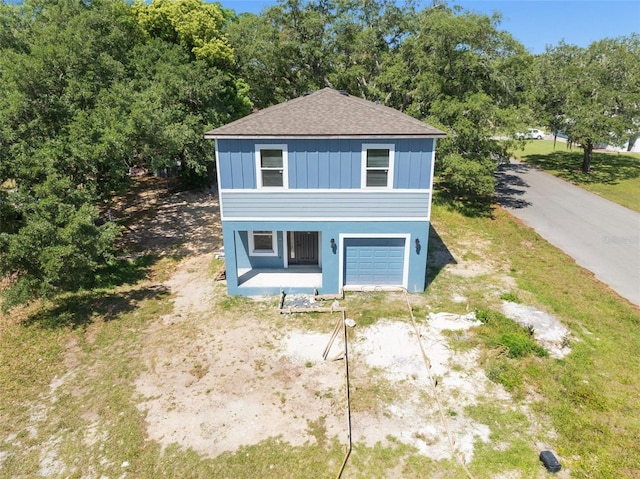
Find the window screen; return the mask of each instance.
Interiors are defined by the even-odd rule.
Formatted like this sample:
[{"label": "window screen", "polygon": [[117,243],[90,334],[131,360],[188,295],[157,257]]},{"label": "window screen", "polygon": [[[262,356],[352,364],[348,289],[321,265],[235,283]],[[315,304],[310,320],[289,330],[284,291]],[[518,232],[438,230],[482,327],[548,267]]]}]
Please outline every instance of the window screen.
[{"label": "window screen", "polygon": [[260,164],[262,179],[262,187],[283,187],[283,154],[282,150],[272,149],[264,149],[260,151]]},{"label": "window screen", "polygon": [[388,149],[367,149],[366,166],[366,187],[388,187],[389,158],[390,156]]}]

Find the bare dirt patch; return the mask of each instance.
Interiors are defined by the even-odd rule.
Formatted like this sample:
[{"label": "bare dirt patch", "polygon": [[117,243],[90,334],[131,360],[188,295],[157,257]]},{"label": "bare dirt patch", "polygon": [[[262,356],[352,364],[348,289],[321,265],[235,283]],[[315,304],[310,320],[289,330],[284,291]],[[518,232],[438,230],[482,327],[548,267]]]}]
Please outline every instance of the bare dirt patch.
[{"label": "bare dirt patch", "polygon": [[[322,423],[328,437],[345,438],[344,399],[344,370],[341,361],[322,361],[322,352],[330,339],[328,334],[297,330],[284,330],[251,316],[226,323],[213,314],[202,315],[203,297],[192,303],[188,298],[194,290],[190,284],[201,272],[195,267],[198,263],[191,257],[178,268],[175,275],[186,279],[181,283],[171,280],[178,316],[164,316],[162,325],[150,332],[145,357],[149,371],[138,378],[136,385],[143,398],[139,406],[146,410],[149,436],[165,445],[176,443],[210,457],[277,436],[294,446],[316,441],[309,424]],[[431,376],[437,377],[447,413],[455,417],[443,425],[433,397],[436,392],[421,356],[416,336],[409,323],[384,321],[366,328],[356,328],[352,338],[350,359],[353,367],[360,371],[353,378],[354,395],[369,387],[378,373],[404,393],[373,410],[353,412],[353,440],[372,446],[390,436],[416,447],[421,453],[438,460],[452,457],[453,452],[446,438],[446,428],[457,440],[457,452],[468,460],[472,457],[474,440],[488,441],[489,427],[465,418],[464,407],[488,395],[507,402],[508,397],[499,387],[489,382],[477,365],[477,350],[455,354],[448,346],[443,330],[462,330],[478,324],[455,315],[441,315],[421,324],[421,336],[425,339],[432,366]],[[343,347],[338,340],[331,351],[340,351]],[[207,268],[205,260],[199,263],[201,268]]]},{"label": "bare dirt patch", "polygon": [[137,179],[128,197],[120,199],[112,212],[126,224],[123,240],[124,246],[138,254],[151,254],[161,256],[169,255],[183,257],[188,255],[207,254],[222,247],[221,228],[218,199],[213,190],[171,192],[168,181],[158,178],[144,178]]},{"label": "bare dirt patch", "polygon": [[[356,367],[366,366],[375,368],[405,393],[391,403],[383,405],[378,416],[356,413],[354,419],[356,426],[354,434],[367,444],[372,445],[390,435],[417,448],[419,452],[435,460],[448,459],[458,455],[468,461],[473,457],[474,441],[488,441],[490,431],[488,426],[475,422],[464,415],[465,407],[475,403],[486,395],[491,395],[498,400],[508,400],[506,393],[490,382],[477,366],[478,350],[454,353],[448,345],[443,330],[464,330],[479,325],[477,321],[470,321],[458,315],[431,315],[429,321],[419,323],[419,335],[427,353],[429,365],[424,363],[416,334],[410,323],[382,321],[359,332],[353,344],[354,356],[359,360]],[[446,415],[443,422],[438,405],[439,399]],[[455,440],[455,448],[451,447],[448,436]],[[356,430],[362,424],[362,430]]]},{"label": "bare dirt patch", "polygon": [[533,307],[508,301],[503,301],[502,306],[502,311],[506,315],[526,328],[530,328],[536,341],[548,350],[550,355],[555,358],[560,359],[566,356],[571,350],[569,345],[570,337],[568,328],[563,325],[559,319],[548,313]]},{"label": "bare dirt patch", "polygon": [[[315,439],[309,431],[309,422],[325,421],[328,434],[337,436],[344,427],[343,421],[335,415],[333,397],[338,397],[341,383],[341,367],[339,363],[323,361],[321,355],[327,339],[324,335],[290,331],[286,334],[270,325],[250,317],[225,324],[213,316],[199,316],[197,325],[179,329],[165,316],[165,326],[157,329],[150,336],[146,355],[149,371],[136,381],[137,389],[145,399],[139,405],[147,411],[148,435],[165,445],[175,443],[192,448],[205,456],[214,457],[225,451],[235,451],[239,446],[256,444],[271,437],[282,436],[285,441],[293,445],[302,445]],[[194,327],[190,334],[181,334]],[[192,315],[188,321],[196,320]]]},{"label": "bare dirt patch", "polygon": [[[166,284],[175,295],[175,310],[149,331],[144,357],[149,370],[135,382],[141,397],[140,408],[147,411],[148,436],[166,446],[175,443],[209,457],[278,436],[285,442],[295,446],[314,443],[317,438],[311,426],[321,424],[327,437],[337,437],[344,442],[346,435],[344,400],[344,368],[341,361],[322,361],[322,353],[331,335],[296,329],[281,328],[252,314],[232,319],[206,309],[216,295],[223,294],[221,286],[194,287],[194,283],[207,282],[206,271],[210,255],[186,258]],[[370,446],[380,443],[388,445],[388,436],[415,447],[420,453],[437,460],[461,456],[466,462],[472,459],[475,441],[489,441],[490,427],[465,417],[465,407],[488,397],[507,405],[509,397],[500,387],[490,382],[478,365],[478,350],[454,353],[448,345],[444,330],[463,331],[479,323],[456,315],[433,315],[420,322],[420,333],[431,362],[430,372],[422,359],[416,334],[408,322],[382,321],[370,327],[355,327],[350,340],[350,366],[354,372],[351,385],[355,402],[382,378],[396,389],[392,401],[378,401],[375,407],[352,411],[353,440]],[[443,422],[434,394],[439,394],[447,419]],[[335,353],[344,347],[339,339],[331,350]],[[456,446],[452,448],[447,435],[454,439]],[[437,387],[430,381],[437,379]]]},{"label": "bare dirt patch", "polygon": [[[327,437],[338,437],[343,443],[346,436],[344,400],[344,368],[341,361],[323,361],[321,356],[330,335],[279,326],[273,321],[265,320],[250,305],[245,313],[230,317],[228,312],[216,311],[217,300],[226,295],[224,285],[214,285],[208,270],[220,234],[213,210],[215,199],[195,197],[186,203],[178,200],[170,203],[172,222],[166,218],[148,224],[152,230],[139,238],[176,237],[154,229],[166,227],[171,231],[201,231],[195,235],[182,233],[181,247],[190,251],[165,284],[174,296],[174,312],[162,317],[148,329],[143,359],[148,370],[135,381],[140,397],[139,408],[146,411],[148,436],[166,446],[174,443],[211,457],[274,437],[295,446],[316,443],[318,424]],[[408,322],[381,320],[370,327],[357,326],[350,334],[353,401],[358,402],[358,395],[374,394],[379,380],[388,382],[394,391],[390,398],[376,398],[375,405],[352,412],[353,440],[366,445],[387,444],[389,436],[415,447],[418,452],[436,460],[460,457],[467,461],[472,459],[475,442],[490,440],[490,425],[477,423],[465,415],[465,407],[488,399],[509,409],[510,396],[500,387],[490,382],[478,365],[479,351],[455,352],[450,346],[445,331],[463,332],[477,323],[461,316],[445,314],[419,318],[421,337],[432,365],[429,371],[422,359],[417,336]],[[491,265],[480,256],[475,256],[471,266],[451,266],[456,274],[477,275],[492,271]],[[445,410],[444,421],[435,399],[436,394]],[[179,226],[183,218],[193,218],[195,224]],[[199,207],[212,214],[201,215],[195,210]],[[344,347],[338,339],[333,351]],[[191,209],[193,214],[183,214],[182,208]]]}]

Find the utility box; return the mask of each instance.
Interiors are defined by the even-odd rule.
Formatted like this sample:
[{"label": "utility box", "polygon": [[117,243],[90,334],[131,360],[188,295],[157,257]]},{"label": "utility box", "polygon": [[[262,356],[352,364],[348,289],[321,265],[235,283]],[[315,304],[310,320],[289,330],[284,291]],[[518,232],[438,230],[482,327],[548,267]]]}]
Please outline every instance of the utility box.
[{"label": "utility box", "polygon": [[557,472],[561,470],[561,466],[558,460],[555,456],[551,451],[545,450],[540,453],[540,459],[548,471],[553,473]]}]

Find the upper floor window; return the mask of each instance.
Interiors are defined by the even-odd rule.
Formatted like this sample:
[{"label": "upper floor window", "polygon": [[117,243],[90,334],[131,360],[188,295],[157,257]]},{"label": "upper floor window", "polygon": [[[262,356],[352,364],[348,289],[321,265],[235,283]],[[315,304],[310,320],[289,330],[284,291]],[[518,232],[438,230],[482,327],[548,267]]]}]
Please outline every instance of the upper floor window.
[{"label": "upper floor window", "polygon": [[287,169],[287,149],[286,145],[256,145],[256,158],[257,188],[267,188],[271,187],[278,188],[288,188]]},{"label": "upper floor window", "polygon": [[390,144],[363,144],[362,161],[362,187],[369,188],[393,188],[394,149],[394,145]]}]

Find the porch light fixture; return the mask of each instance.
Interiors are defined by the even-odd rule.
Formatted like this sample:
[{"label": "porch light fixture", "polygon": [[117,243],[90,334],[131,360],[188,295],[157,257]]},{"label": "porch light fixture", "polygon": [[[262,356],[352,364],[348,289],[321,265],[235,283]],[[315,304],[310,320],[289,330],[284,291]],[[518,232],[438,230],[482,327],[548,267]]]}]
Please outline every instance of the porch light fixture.
[{"label": "porch light fixture", "polygon": [[415,240],[415,245],[416,253],[420,253],[421,246],[420,241],[417,237]]},{"label": "porch light fixture", "polygon": [[332,252],[335,254],[337,249],[336,243],[334,238],[331,238],[330,243]]}]

